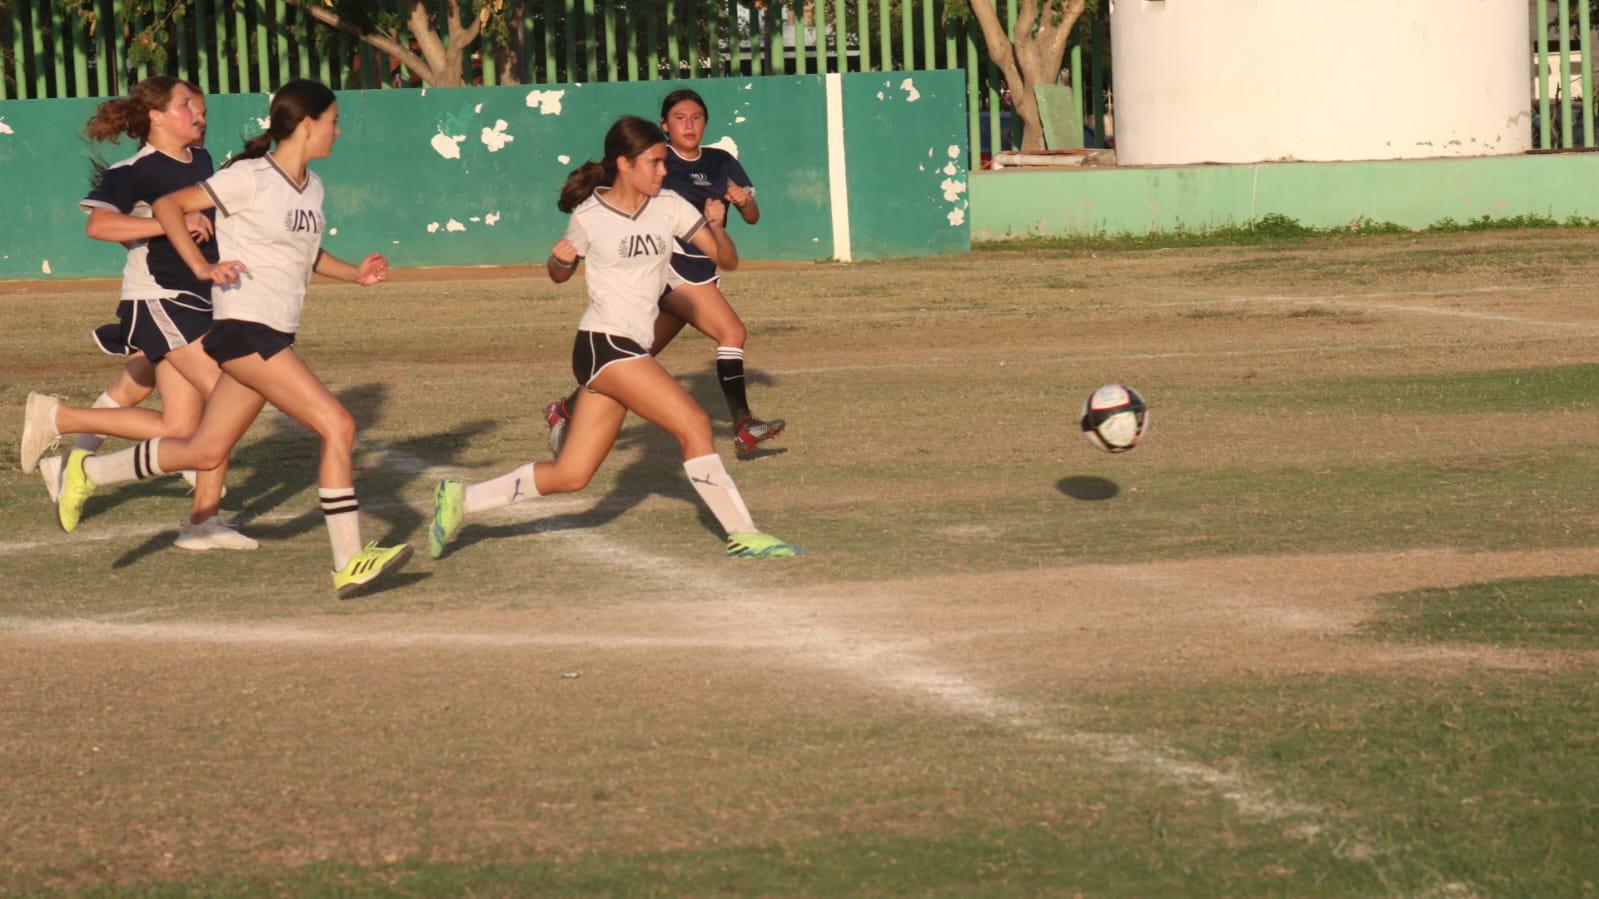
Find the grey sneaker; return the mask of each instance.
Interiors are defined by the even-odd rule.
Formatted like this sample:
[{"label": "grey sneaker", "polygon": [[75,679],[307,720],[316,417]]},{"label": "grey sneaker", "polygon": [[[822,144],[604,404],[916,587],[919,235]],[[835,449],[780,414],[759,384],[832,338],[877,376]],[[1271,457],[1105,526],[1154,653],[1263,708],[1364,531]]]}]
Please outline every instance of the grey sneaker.
[{"label": "grey sneaker", "polygon": [[32,473],[37,467],[40,457],[51,448],[60,436],[54,425],[56,412],[60,404],[59,398],[30,391],[26,404],[24,424],[20,446],[20,459],[22,471]]},{"label": "grey sneaker", "polygon": [[65,457],[57,455],[41,458],[37,466],[44,481],[51,504],[56,504],[58,500],[65,462]]},{"label": "grey sneaker", "polygon": [[241,533],[217,514],[198,524],[194,524],[188,519],[183,520],[175,545],[181,548],[194,551],[206,551],[214,549],[245,550],[255,550],[259,545],[257,541]]}]

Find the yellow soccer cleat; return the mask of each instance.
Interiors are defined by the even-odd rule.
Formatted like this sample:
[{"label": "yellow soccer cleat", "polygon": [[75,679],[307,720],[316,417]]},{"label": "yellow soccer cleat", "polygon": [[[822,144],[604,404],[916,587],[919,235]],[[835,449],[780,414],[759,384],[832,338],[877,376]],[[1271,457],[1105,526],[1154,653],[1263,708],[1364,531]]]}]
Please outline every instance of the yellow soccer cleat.
[{"label": "yellow soccer cleat", "polygon": [[380,547],[373,540],[351,558],[341,570],[332,572],[333,585],[340,600],[350,598],[381,576],[399,569],[409,560],[414,550],[407,544],[389,547]]},{"label": "yellow soccer cleat", "polygon": [[58,522],[63,530],[70,533],[78,526],[85,503],[95,490],[95,486],[86,474],[84,462],[93,453],[84,449],[72,449],[68,455],[62,475],[57,500]]},{"label": "yellow soccer cleat", "polygon": [[790,558],[806,555],[801,547],[784,542],[777,538],[761,532],[742,532],[730,534],[727,540],[727,556],[739,558]]}]

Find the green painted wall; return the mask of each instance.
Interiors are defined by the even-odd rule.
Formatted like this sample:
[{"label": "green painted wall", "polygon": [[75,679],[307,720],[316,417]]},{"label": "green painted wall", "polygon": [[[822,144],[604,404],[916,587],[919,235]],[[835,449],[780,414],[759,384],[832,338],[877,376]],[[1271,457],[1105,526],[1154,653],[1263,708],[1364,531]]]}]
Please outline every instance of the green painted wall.
[{"label": "green painted wall", "polygon": [[1274,212],[1318,228],[1340,227],[1362,217],[1420,229],[1443,219],[1505,218],[1533,214],[1564,220],[1573,216],[1599,219],[1599,155],[1575,154],[1377,162],[1293,163],[1041,171],[1012,169],[978,174],[971,179],[973,239],[1043,236],[1143,234],[1181,229],[1197,230],[1246,222]]},{"label": "green painted wall", "polygon": [[[852,252],[856,259],[966,252],[971,246],[968,226],[965,101],[964,73],[957,70],[850,75],[842,80]],[[920,114],[927,109],[939,110],[938,114]]]},{"label": "green painted wall", "polygon": [[[660,99],[678,84],[657,82],[340,92],[342,136],[331,158],[313,164],[327,185],[328,250],[349,258],[381,250],[398,266],[541,262],[568,221],[554,208],[560,185],[575,165],[600,155],[604,131],[622,113],[658,118]],[[706,144],[732,145],[758,188],[763,217],[756,227],[732,224],[743,258],[809,260],[833,257],[825,90],[820,76],[695,80],[711,111]],[[122,248],[87,239],[76,203],[87,190],[90,148],[79,135],[97,100],[27,100],[0,102],[0,198],[9,213],[0,224],[0,280],[51,277],[114,276],[122,269]],[[913,170],[935,137],[940,151],[964,130],[964,111],[953,92],[957,73],[908,73],[943,100],[860,106],[861,130],[877,135],[914,134],[919,144],[845,141],[863,154],[851,208],[863,210],[854,258],[965,250],[967,230],[923,211],[944,203],[936,180],[872,178],[875,169]],[[219,161],[261,127],[269,99],[258,95],[211,95],[207,146]],[[126,143],[92,148],[110,162],[133,152]],[[846,94],[861,80],[882,81],[882,75],[845,76]],[[875,214],[888,208],[915,211],[894,215]]]}]

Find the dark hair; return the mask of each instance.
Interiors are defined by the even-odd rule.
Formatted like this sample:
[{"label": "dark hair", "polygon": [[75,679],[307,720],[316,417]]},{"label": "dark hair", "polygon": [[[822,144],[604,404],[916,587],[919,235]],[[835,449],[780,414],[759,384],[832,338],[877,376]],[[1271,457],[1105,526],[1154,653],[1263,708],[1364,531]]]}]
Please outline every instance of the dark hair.
[{"label": "dark hair", "polygon": [[259,158],[265,155],[274,143],[288,139],[305,118],[319,119],[337,100],[332,89],[317,81],[309,79],[294,79],[284,84],[273,94],[270,106],[267,130],[245,142],[244,150],[230,159],[222,168],[244,159]]},{"label": "dark hair", "polygon": [[663,100],[660,117],[663,122],[667,119],[670,110],[679,103],[686,101],[692,101],[700,107],[702,114],[708,117],[708,109],[701,95],[691,89],[684,88],[670,92]]},{"label": "dark hair", "polygon": [[628,115],[617,120],[607,132],[604,142],[604,156],[602,162],[587,161],[571,172],[563,186],[557,205],[562,212],[569,213],[591,196],[597,187],[614,182],[617,174],[617,160],[624,157],[632,160],[655,145],[666,143],[666,138],[659,126],[640,117]]},{"label": "dark hair", "polygon": [[84,127],[85,136],[92,141],[113,141],[125,135],[135,138],[141,146],[147,142],[151,126],[149,115],[151,111],[165,109],[171,101],[174,89],[188,83],[174,76],[161,75],[147,78],[135,85],[126,98],[116,98],[100,103]]}]

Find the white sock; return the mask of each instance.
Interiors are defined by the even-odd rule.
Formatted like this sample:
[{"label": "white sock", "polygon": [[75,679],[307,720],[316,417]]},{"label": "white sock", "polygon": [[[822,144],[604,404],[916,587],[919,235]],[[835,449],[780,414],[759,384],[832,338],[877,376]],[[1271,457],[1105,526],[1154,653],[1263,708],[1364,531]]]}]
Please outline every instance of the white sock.
[{"label": "white sock", "polygon": [[108,486],[146,479],[164,474],[158,463],[158,449],[161,438],[153,438],[120,451],[103,455],[92,455],[84,460],[85,473],[95,486]]},{"label": "white sock", "polygon": [[719,455],[713,453],[684,461],[683,466],[694,488],[713,513],[727,534],[753,531],[757,530],[736,486],[728,473]]},{"label": "white sock", "polygon": [[[92,453],[97,452],[105,439],[104,435],[90,434],[80,434],[76,436],[75,448],[87,450]],[[93,404],[92,408],[98,409],[107,408],[120,408],[120,404],[112,398],[106,392],[102,392]]]},{"label": "white sock", "polygon": [[342,570],[349,561],[361,548],[359,517],[359,506],[352,486],[339,488],[319,488],[318,493],[321,507],[329,533],[335,571]]},{"label": "white sock", "polygon": [[470,514],[503,507],[523,499],[537,498],[541,495],[535,486],[534,463],[528,463],[505,475],[483,482],[465,486],[463,493],[463,512]]}]

